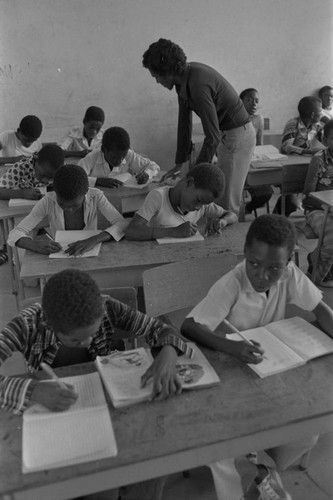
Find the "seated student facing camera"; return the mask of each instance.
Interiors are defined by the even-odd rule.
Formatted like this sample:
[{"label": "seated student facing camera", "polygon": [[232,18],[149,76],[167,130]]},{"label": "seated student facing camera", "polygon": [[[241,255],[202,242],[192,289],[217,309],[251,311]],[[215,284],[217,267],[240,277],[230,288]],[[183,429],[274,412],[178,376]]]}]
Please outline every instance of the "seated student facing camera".
[{"label": "seated student facing camera", "polygon": [[57,230],[82,230],[97,229],[97,216],[99,210],[110,223],[110,227],[95,236],[70,244],[66,252],[70,255],[79,255],[91,249],[98,243],[112,240],[119,241],[124,235],[124,230],[127,224],[123,217],[107,199],[101,191],[88,186],[88,177],[82,168],[77,165],[65,165],[56,172],[53,183],[54,192],[49,192],[36,204],[28,215],[9,233],[8,244],[43,254],[49,254],[60,250],[62,246],[49,238],[33,239],[28,235],[44,218],[48,218],[51,235],[54,237]]},{"label": "seated student facing camera", "polygon": [[185,179],[180,180],[174,187],[166,186],[155,189],[148,194],[143,204],[131,221],[125,232],[127,239],[136,240],[150,240],[158,238],[169,237],[183,238],[193,236],[197,231],[197,223],[202,217],[206,217],[208,233],[220,232],[225,226],[237,222],[237,215],[227,211],[213,201],[221,197],[224,187],[224,175],[218,166],[205,163],[195,166],[188,173]]},{"label": "seated student facing camera", "polygon": [[59,146],[53,144],[49,144],[42,147],[39,152],[27,158],[23,158],[7,169],[5,173],[0,176],[0,199],[22,198],[27,199],[39,199],[43,196],[38,188],[51,184],[56,172],[64,163],[64,154],[62,150]]},{"label": "seated student facing camera", "polygon": [[144,184],[151,178],[157,175],[160,169],[156,163],[147,158],[140,155],[130,148],[130,140],[128,132],[120,127],[111,127],[105,131],[103,135],[101,148],[90,153],[84,158],[80,160],[79,164],[86,172],[89,177],[89,186],[99,186],[115,188],[123,185],[123,182],[110,176],[128,172],[135,176],[138,184]]},{"label": "seated student facing camera", "polygon": [[65,152],[65,157],[76,157],[81,158],[86,156],[90,151],[100,147],[103,133],[102,129],[105,119],[104,111],[100,108],[95,106],[90,106],[86,111],[83,120],[83,126],[74,126],[70,128],[65,136],[60,140],[59,145]]},{"label": "seated student facing camera", "polygon": [[[207,347],[228,353],[244,363],[261,363],[265,352],[257,342],[251,344],[229,340],[225,337],[225,333],[231,333],[227,326],[221,326],[225,318],[240,331],[259,327],[285,318],[286,305],[293,304],[307,311],[312,311],[321,327],[329,335],[333,336],[333,310],[322,301],[322,293],[291,260],[296,238],[294,226],[284,217],[277,215],[263,215],[254,220],[247,233],[244,248],[245,260],[217,281],[205,297],[188,315],[182,326],[182,332],[186,337]],[[253,487],[257,496],[260,492],[260,499],[291,500],[290,495],[284,489],[277,471],[263,464],[256,465],[243,456],[242,458],[224,460],[210,465],[212,471],[219,500],[238,500]],[[272,448],[267,452],[278,467],[283,470],[293,463],[311,448],[317,440],[317,436]]]}]

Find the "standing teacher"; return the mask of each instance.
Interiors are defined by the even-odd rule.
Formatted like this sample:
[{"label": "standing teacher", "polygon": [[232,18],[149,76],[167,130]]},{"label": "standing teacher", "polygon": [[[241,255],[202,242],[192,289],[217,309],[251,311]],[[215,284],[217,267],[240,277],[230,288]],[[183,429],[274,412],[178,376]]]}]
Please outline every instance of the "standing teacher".
[{"label": "standing teacher", "polygon": [[161,39],[150,45],[143,57],[143,66],[148,69],[157,82],[172,91],[174,85],[178,95],[179,109],[177,139],[176,166],[167,173],[168,177],[172,176],[189,158],[192,146],[192,110],[200,117],[205,137],[202,148],[196,160],[196,164],[204,162],[211,162],[215,153],[218,157],[218,164],[224,173],[226,182],[225,192],[219,203],[226,209],[239,214],[242,197],[242,192],[248,170],[255,145],[255,131],[243,104],[234,88],[216,70],[202,63],[193,62],[187,63],[184,51],[177,45],[169,40]]}]

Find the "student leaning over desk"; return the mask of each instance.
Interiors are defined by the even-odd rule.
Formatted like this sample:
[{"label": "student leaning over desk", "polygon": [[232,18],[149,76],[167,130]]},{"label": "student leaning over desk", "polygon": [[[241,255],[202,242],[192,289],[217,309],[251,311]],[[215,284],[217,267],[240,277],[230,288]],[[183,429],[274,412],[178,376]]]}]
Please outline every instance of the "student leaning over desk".
[{"label": "student leaning over desk", "polygon": [[144,184],[151,178],[155,177],[160,172],[160,167],[153,161],[135,152],[130,146],[130,138],[128,132],[124,129],[120,127],[111,127],[105,131],[103,135],[101,148],[91,152],[84,158],[80,160],[79,164],[86,172],[89,177],[89,185],[116,188],[124,184],[120,180],[110,177],[110,175],[117,174],[129,173],[135,176],[138,184]]},{"label": "student leaning over desk", "polygon": [[30,234],[44,218],[48,218],[51,236],[54,237],[57,230],[84,230],[97,229],[97,218],[99,210],[110,223],[110,227],[95,236],[70,244],[66,252],[70,255],[79,255],[91,249],[99,243],[111,240],[119,241],[124,235],[124,230],[127,224],[125,220],[99,189],[89,188],[87,175],[82,168],[77,165],[65,165],[58,170],[54,177],[54,192],[49,192],[36,204],[28,215],[9,233],[8,244],[43,254],[49,254],[60,250],[61,246],[50,238],[32,239]]},{"label": "student leaning over desk", "polygon": [[[181,392],[181,384],[177,377],[176,366],[177,355],[184,354],[191,356],[192,350],[184,341],[175,328],[135,310],[108,296],[102,296],[96,283],[87,273],[77,270],[69,269],[52,276],[45,285],[41,304],[35,304],[23,310],[0,331],[0,364],[10,357],[14,352],[19,352],[25,357],[28,377],[0,375],[0,407],[19,415],[33,403],[39,403],[54,411],[64,411],[76,402],[77,397],[74,386],[63,387],[51,381],[38,381],[34,376],[43,362],[52,367],[57,367],[92,361],[99,355],[104,356],[109,354],[115,349],[113,341],[115,328],[119,328],[142,339],[155,349],[156,356],[152,365],[142,377],[143,386],[152,381],[152,399],[159,401]],[[134,500],[156,500],[155,492],[159,484],[164,485],[163,478],[128,486],[124,498]],[[113,498],[119,498],[115,491]]]},{"label": "student leaning over desk", "polygon": [[[21,121],[16,131],[10,130],[5,131],[0,134],[0,149],[2,157],[5,157],[6,163],[12,163],[19,160],[24,156],[29,156],[40,149],[42,145],[39,139],[42,132],[42,123],[39,118],[33,115],[26,115]],[[2,162],[0,156],[0,163],[4,163]]]},{"label": "student leaning over desk", "polygon": [[[225,337],[225,333],[231,333],[227,326],[220,328],[225,318],[240,331],[266,325],[271,322],[284,319],[287,305],[292,303],[307,311],[313,311],[322,329],[333,337],[333,310],[322,301],[322,293],[291,260],[296,238],[294,226],[284,217],[277,215],[264,215],[257,218],[251,225],[247,234],[244,248],[245,260],[215,283],[206,296],[188,315],[182,326],[182,332],[185,336],[210,348],[225,352],[246,363],[260,363],[265,353],[257,342],[251,344],[229,340]],[[291,496],[284,489],[278,472],[263,464],[257,465],[243,456],[210,464],[219,500],[239,500],[247,493],[260,496],[260,500],[290,500]],[[275,447],[265,452],[273,459],[279,469],[285,469],[313,447],[317,440],[317,436],[292,443]]]},{"label": "student leaning over desk", "polygon": [[147,196],[143,204],[134,216],[125,232],[127,238],[133,240],[148,240],[166,237],[187,238],[198,232],[197,223],[203,216],[207,221],[207,233],[219,233],[228,225],[237,222],[237,215],[225,209],[213,202],[222,195],[224,188],[224,175],[218,166],[205,163],[195,166],[188,173],[185,179],[180,180],[174,187],[164,186],[151,191]]}]

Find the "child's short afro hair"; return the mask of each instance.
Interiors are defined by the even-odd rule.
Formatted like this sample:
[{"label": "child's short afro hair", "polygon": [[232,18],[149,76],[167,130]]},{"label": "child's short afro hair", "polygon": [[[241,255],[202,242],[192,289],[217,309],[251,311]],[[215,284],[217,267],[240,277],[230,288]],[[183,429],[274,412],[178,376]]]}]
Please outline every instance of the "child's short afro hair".
[{"label": "child's short afro hair", "polygon": [[64,200],[68,201],[73,200],[79,196],[84,196],[87,192],[89,188],[89,184],[87,175],[84,169],[78,165],[66,164],[58,169],[55,174],[53,182],[54,189],[57,195]]},{"label": "child's short afro hair", "polygon": [[265,243],[270,246],[279,247],[286,247],[291,255],[294,249],[296,242],[296,233],[294,225],[284,216],[273,214],[266,214],[258,217],[251,224],[247,233],[245,243],[245,248],[250,247],[255,239],[256,240]]},{"label": "child's short afro hair", "polygon": [[186,56],[183,50],[178,45],[167,39],[160,38],[157,42],[151,44],[143,55],[143,66],[149,70],[163,77],[171,75],[174,76],[182,76],[186,70]]},{"label": "child's short afro hair", "polygon": [[52,276],[47,282],[44,289],[42,299],[42,307],[48,324],[55,330],[65,334],[69,331],[77,328],[89,326],[103,316],[103,300],[98,286],[88,273],[74,269],[67,269]]},{"label": "child's short afro hair", "polygon": [[95,121],[99,122],[104,123],[105,119],[105,115],[104,111],[100,108],[95,106],[90,106],[86,111],[84,116],[83,121],[84,124],[88,122]]},{"label": "child's short afro hair", "polygon": [[305,96],[299,101],[298,106],[298,111],[302,118],[303,117],[310,117],[311,115],[316,109],[319,103],[321,105],[322,103],[320,98],[313,96]]},{"label": "child's short afro hair", "polygon": [[130,147],[130,138],[128,132],[124,129],[120,127],[109,127],[104,133],[102,139],[102,146],[107,152],[115,148],[118,151],[127,151]]},{"label": "child's short afro hair", "polygon": [[42,124],[41,120],[37,117],[33,115],[26,115],[21,121],[19,127],[20,132],[26,137],[29,138],[37,140],[40,136],[42,132]]},{"label": "child's short afro hair", "polygon": [[39,163],[44,164],[42,163],[47,163],[51,168],[51,169],[55,171],[59,168],[64,165],[64,151],[58,145],[54,144],[47,144],[43,146],[37,154]]},{"label": "child's short afro hair", "polygon": [[193,178],[195,187],[200,189],[209,190],[213,195],[215,199],[221,197],[223,193],[225,185],[225,180],[224,175],[220,168],[216,165],[209,163],[202,163],[195,166],[188,171],[186,178]]}]

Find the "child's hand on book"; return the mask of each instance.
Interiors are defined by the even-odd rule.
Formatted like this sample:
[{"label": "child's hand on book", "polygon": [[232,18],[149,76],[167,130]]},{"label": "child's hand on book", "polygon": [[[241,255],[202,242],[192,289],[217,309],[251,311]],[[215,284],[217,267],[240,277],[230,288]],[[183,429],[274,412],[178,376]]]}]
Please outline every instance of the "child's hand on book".
[{"label": "child's hand on book", "polygon": [[182,390],[182,386],[176,372],[176,368],[177,354],[175,349],[171,346],[164,346],[159,353],[152,364],[141,378],[141,382],[143,387],[148,383],[151,378],[153,379],[153,385],[152,400],[162,400],[176,394],[180,394]]},{"label": "child's hand on book", "polygon": [[84,240],[80,240],[76,242],[74,242],[68,245],[68,246],[64,252],[65,253],[71,256],[79,256],[95,247],[98,242],[96,238],[95,237],[91,237]]},{"label": "child's hand on book", "polygon": [[250,363],[255,364],[261,363],[264,358],[264,351],[259,343],[251,339],[252,344],[244,341],[239,342],[235,341],[232,343],[236,345],[234,345],[231,353],[236,357],[242,361],[246,363]]},{"label": "child's hand on book", "polygon": [[54,381],[43,381],[36,384],[32,392],[31,397],[31,402],[38,403],[42,405],[48,409],[54,411],[62,411],[66,410],[75,403],[78,397],[72,385],[66,385],[66,387],[62,387],[61,385]]}]

